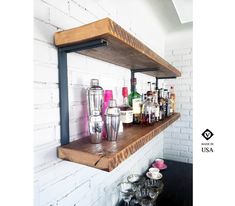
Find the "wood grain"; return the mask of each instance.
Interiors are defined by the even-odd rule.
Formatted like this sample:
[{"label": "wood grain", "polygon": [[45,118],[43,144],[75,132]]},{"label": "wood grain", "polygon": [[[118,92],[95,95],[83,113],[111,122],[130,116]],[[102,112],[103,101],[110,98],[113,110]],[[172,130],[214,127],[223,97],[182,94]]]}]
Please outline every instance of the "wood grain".
[{"label": "wood grain", "polygon": [[152,126],[148,126],[134,125],[129,128],[124,128],[124,132],[118,136],[117,142],[110,142],[105,140],[100,144],[91,144],[89,137],[85,137],[78,140],[74,141],[67,145],[58,147],[58,157],[62,159],[82,164],[93,167],[110,172],[115,168],[122,162],[161,132],[180,117],[180,113],[175,113],[175,114],[162,121],[159,122]]},{"label": "wood grain", "polygon": [[137,69],[156,68],[156,72],[149,72],[149,75],[153,76],[162,77],[178,77],[182,74],[173,66],[166,61],[145,45],[109,18],[106,18],[101,20],[79,27],[55,33],[54,39],[56,46],[60,47],[68,45],[72,45],[91,40],[98,39],[102,38],[108,40],[108,46],[104,47],[96,48],[92,49],[84,50],[79,53],[98,59],[114,64],[130,69]]}]

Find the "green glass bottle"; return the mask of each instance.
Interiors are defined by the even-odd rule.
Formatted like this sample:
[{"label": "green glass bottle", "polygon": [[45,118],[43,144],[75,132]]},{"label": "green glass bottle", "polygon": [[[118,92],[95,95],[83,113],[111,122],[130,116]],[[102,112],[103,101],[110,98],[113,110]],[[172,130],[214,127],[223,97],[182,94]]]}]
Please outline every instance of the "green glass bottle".
[{"label": "green glass bottle", "polygon": [[129,105],[132,107],[133,111],[133,123],[136,124],[140,124],[141,122],[141,104],[142,106],[141,95],[136,91],[136,87],[137,81],[136,83],[136,78],[135,78],[131,80],[132,82],[133,88],[134,90],[130,93],[128,97]]}]

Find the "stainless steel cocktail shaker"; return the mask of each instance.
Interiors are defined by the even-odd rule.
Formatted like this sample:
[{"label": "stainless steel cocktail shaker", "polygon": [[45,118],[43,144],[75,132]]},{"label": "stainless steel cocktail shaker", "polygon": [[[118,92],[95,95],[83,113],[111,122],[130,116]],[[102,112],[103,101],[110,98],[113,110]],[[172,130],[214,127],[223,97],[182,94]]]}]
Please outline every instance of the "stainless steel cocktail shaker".
[{"label": "stainless steel cocktail shaker", "polygon": [[116,100],[110,100],[109,102],[109,106],[106,111],[105,116],[105,125],[107,133],[107,137],[109,141],[116,141],[117,139],[119,129],[120,121],[120,109],[117,107]]},{"label": "stainless steel cocktail shaker", "polygon": [[95,143],[96,144],[101,142],[102,140],[102,129],[103,125],[102,116],[103,95],[103,88],[99,86],[99,80],[97,79],[91,79],[91,86],[88,90],[88,95],[89,115],[89,127],[90,137],[91,143]]},{"label": "stainless steel cocktail shaker", "polygon": [[88,95],[89,111],[89,115],[100,115],[102,114],[103,96],[104,92],[102,87],[99,86],[99,80],[97,79],[91,79],[91,86],[88,90]]},{"label": "stainless steel cocktail shaker", "polygon": [[89,127],[90,137],[91,143],[95,143],[96,144],[101,142],[102,140],[102,135],[103,121],[101,116],[99,115],[91,115],[89,118]]}]

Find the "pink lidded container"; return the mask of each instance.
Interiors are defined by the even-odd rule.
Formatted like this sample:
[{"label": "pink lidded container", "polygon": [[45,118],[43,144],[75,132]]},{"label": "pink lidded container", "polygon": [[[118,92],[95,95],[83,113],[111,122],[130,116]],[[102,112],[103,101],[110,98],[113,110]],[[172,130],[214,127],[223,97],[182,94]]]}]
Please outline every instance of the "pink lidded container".
[{"label": "pink lidded container", "polygon": [[[102,109],[102,118],[104,122],[105,118],[105,112],[108,106],[109,106],[109,102],[112,98],[113,100],[113,94],[112,90],[105,90],[104,93],[104,101]],[[102,133],[102,137],[105,138],[107,137],[107,134],[105,126],[103,126]]]}]

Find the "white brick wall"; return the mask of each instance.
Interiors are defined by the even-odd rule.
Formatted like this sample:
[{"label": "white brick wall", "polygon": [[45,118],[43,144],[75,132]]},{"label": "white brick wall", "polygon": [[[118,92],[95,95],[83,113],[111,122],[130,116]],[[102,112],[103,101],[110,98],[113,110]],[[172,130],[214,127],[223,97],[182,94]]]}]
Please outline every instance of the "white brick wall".
[{"label": "white brick wall", "polygon": [[166,46],[165,57],[170,63],[176,67],[181,71],[182,75],[181,77],[174,80],[166,80],[165,82],[167,86],[175,85],[176,99],[176,110],[181,113],[181,118],[167,129],[164,132],[164,158],[169,159],[185,162],[192,162],[192,111],[193,107],[192,102],[192,74],[193,70],[192,61],[192,35],[191,31],[179,31],[168,36],[166,42]]},{"label": "white brick wall", "polygon": [[[114,191],[116,184],[131,173],[142,173],[148,166],[153,159],[157,157],[163,157],[163,134],[160,134],[110,173],[105,172],[79,164],[75,164],[71,162],[63,161],[57,158],[56,149],[60,144],[59,103],[57,57],[57,50],[53,44],[53,35],[57,30],[75,27],[108,16],[121,25],[138,38],[145,42],[162,56],[164,53],[165,33],[153,11],[145,1],[116,1],[104,0],[98,1],[86,0],[34,0],[34,60],[35,64],[34,69],[34,108],[35,112],[34,131],[34,165],[35,169],[34,200],[35,206],[84,206],[102,206],[106,205],[110,206],[116,203],[111,203],[112,195],[109,191]],[[86,134],[87,130],[83,112],[85,101],[84,91],[88,86],[91,78],[98,78],[104,89],[112,89],[120,105],[121,103],[121,86],[129,86],[130,80],[130,71],[124,68],[77,54],[73,53],[68,55],[69,81],[70,123],[71,140],[76,139]],[[137,74],[139,93],[146,91],[147,81],[154,81],[155,79],[142,74]],[[147,24],[141,20],[139,13],[140,9],[144,15],[151,24]]]}]

